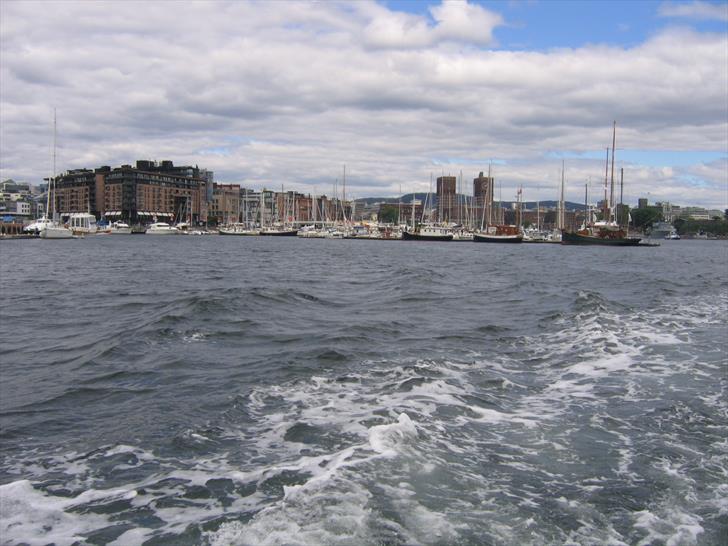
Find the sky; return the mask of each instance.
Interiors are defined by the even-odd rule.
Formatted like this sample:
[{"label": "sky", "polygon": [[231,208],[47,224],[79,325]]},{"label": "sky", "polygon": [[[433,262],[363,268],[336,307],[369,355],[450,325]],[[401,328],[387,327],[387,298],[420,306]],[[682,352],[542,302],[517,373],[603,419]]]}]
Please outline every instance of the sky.
[{"label": "sky", "polygon": [[593,202],[603,194],[606,155],[616,120],[615,170],[624,169],[624,201],[635,205],[638,198],[718,209],[728,208],[728,2],[690,1],[398,1],[298,2],[280,1],[23,1],[0,1],[0,178],[38,184],[53,171],[53,111],[57,117],[56,171],[132,164],[138,159],[169,160],[212,170],[217,182],[331,194],[336,180],[341,192],[345,165],[347,197],[382,197],[429,189],[431,176],[462,175],[464,193],[472,193],[472,179],[490,167],[503,200],[513,200],[520,186],[526,201],[557,199],[563,163],[567,200],[583,202],[585,185]]}]

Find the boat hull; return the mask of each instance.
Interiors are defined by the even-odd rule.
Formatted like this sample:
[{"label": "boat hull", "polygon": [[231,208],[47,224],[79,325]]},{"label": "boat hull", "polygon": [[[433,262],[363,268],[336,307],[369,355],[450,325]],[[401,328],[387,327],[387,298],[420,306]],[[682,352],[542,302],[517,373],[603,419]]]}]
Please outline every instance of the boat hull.
[{"label": "boat hull", "polygon": [[495,243],[518,244],[523,242],[523,237],[520,235],[497,235],[479,234],[475,233],[473,237],[473,242],[486,243]]},{"label": "boat hull", "polygon": [[612,238],[589,235],[583,235],[576,233],[570,233],[564,232],[562,235],[562,239],[561,244],[568,245],[586,245],[609,246],[638,246],[642,238],[630,237],[616,237]]},{"label": "boat hull", "polygon": [[262,236],[296,236],[299,230],[276,230],[274,231],[261,231],[259,234]]},{"label": "boat hull", "polygon": [[235,230],[219,229],[218,232],[220,235],[231,236],[258,236],[261,232],[254,230]]},{"label": "boat hull", "polygon": [[446,241],[452,241],[453,237],[453,234],[439,235],[419,235],[421,234],[406,232],[406,231],[402,233],[402,240],[419,241],[437,241],[441,242]]},{"label": "boat hull", "polygon": [[57,227],[47,227],[43,228],[40,232],[40,238],[47,239],[70,239],[74,237],[73,233],[68,229],[64,227]]}]

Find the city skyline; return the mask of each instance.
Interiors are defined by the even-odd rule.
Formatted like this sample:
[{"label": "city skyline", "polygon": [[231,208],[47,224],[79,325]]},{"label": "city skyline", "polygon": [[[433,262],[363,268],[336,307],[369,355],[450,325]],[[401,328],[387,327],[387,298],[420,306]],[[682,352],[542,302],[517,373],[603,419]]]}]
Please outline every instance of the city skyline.
[{"label": "city skyline", "polygon": [[611,145],[613,119],[617,121],[616,171],[625,168],[625,203],[639,198],[720,209],[728,207],[728,35],[728,3],[698,2],[631,2],[618,5],[599,2],[371,2],[341,3],[269,2],[263,3],[7,2],[1,3],[2,62],[0,66],[0,177],[36,184],[50,173],[53,108],[58,110],[57,171],[130,163],[139,158],[167,159],[212,170],[217,181],[255,188],[285,186],[295,191],[328,193],[346,164],[347,197],[385,197],[428,190],[431,176],[463,174],[466,185],[490,164],[505,201],[513,200],[520,185],[527,201],[557,199],[562,160],[566,162],[567,200],[581,202],[587,180],[596,196],[603,182],[606,148]]}]

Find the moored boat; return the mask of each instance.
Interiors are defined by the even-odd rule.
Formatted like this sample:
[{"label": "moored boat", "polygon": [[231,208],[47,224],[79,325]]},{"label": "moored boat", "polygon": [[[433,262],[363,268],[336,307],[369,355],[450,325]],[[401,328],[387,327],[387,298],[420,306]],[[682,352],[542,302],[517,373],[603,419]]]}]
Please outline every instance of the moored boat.
[{"label": "moored boat", "polygon": [[53,221],[44,216],[41,218],[27,225],[23,228],[23,232],[32,234],[39,235],[40,231],[47,225],[52,225]]},{"label": "moored boat", "polygon": [[74,238],[72,231],[64,226],[56,223],[46,224],[40,231],[40,237],[44,239],[69,239]]},{"label": "moored boat", "polygon": [[466,230],[459,230],[453,232],[453,241],[462,242],[473,242],[474,238],[473,232]]},{"label": "moored boat", "polygon": [[79,235],[83,236],[96,234],[98,231],[95,215],[88,213],[71,213],[68,222],[68,227],[74,235]]},{"label": "moored boat", "polygon": [[167,223],[163,222],[156,222],[149,225],[146,230],[146,234],[151,235],[177,235],[178,231],[176,227],[172,226]]},{"label": "moored boat", "polygon": [[294,228],[278,227],[265,227],[258,233],[262,236],[297,236],[298,230]]},{"label": "moored boat", "polygon": [[109,227],[109,234],[132,234],[132,228],[127,224],[121,221],[116,221],[111,223]]},{"label": "moored boat", "polygon": [[256,236],[260,234],[260,230],[248,227],[244,224],[236,223],[225,226],[223,226],[218,229],[218,233],[221,235],[244,236]]},{"label": "moored boat", "polygon": [[615,224],[605,223],[597,223],[591,226],[583,226],[580,230],[573,232],[564,231],[562,234],[562,244],[567,245],[590,245],[613,246],[637,246],[642,239],[638,237],[630,237],[627,231]]},{"label": "moored boat", "polygon": [[483,231],[474,233],[473,238],[473,242],[490,243],[523,243],[523,235],[519,227],[515,225],[492,225],[494,226],[489,226]]},{"label": "moored boat", "polygon": [[[607,148],[607,159],[605,168],[604,189],[604,197],[602,201],[602,219],[598,221],[591,221],[588,204],[588,186],[585,186],[585,215],[584,222],[578,230],[572,231],[566,231],[563,221],[560,226],[562,230],[562,244],[567,245],[629,246],[636,246],[640,244],[641,238],[628,235],[628,220],[623,228],[622,222],[624,218],[617,218],[614,194],[615,187],[614,174],[614,166],[616,143],[616,120],[613,125],[612,151],[611,158],[611,184],[609,184],[609,148]],[[623,193],[623,168],[621,170],[620,193]],[[564,182],[562,168],[562,196]]]},{"label": "moored boat", "polygon": [[402,240],[429,241],[453,241],[453,234],[450,228],[433,224],[419,224],[412,230],[406,230],[402,232]]}]

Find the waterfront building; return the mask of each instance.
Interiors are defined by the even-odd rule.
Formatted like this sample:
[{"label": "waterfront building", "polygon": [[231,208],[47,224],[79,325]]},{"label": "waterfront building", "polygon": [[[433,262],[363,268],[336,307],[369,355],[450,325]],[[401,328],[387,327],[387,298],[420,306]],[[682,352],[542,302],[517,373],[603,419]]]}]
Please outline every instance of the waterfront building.
[{"label": "waterfront building", "polygon": [[56,178],[56,209],[64,218],[75,212],[89,212],[99,219],[105,217],[111,220],[123,220],[129,223],[149,223],[156,220],[164,221],[186,220],[191,214],[194,223],[205,223],[207,219],[208,189],[212,191],[213,177],[212,172],[189,166],[174,166],[172,161],[160,161],[139,160],[134,167],[127,165],[115,168],[104,166],[93,170],[87,169],[70,170]]},{"label": "waterfront building", "polygon": [[16,222],[27,222],[37,211],[31,185],[24,183],[18,183],[11,179],[0,182],[0,214],[7,219],[12,218]]},{"label": "waterfront building", "polygon": [[208,204],[208,210],[207,223],[213,225],[223,225],[241,222],[241,186],[234,184],[225,184],[213,183],[212,199]]},{"label": "waterfront building", "polygon": [[0,183],[0,201],[11,201],[26,200],[31,198],[31,188],[29,184],[15,182],[11,178]]}]

